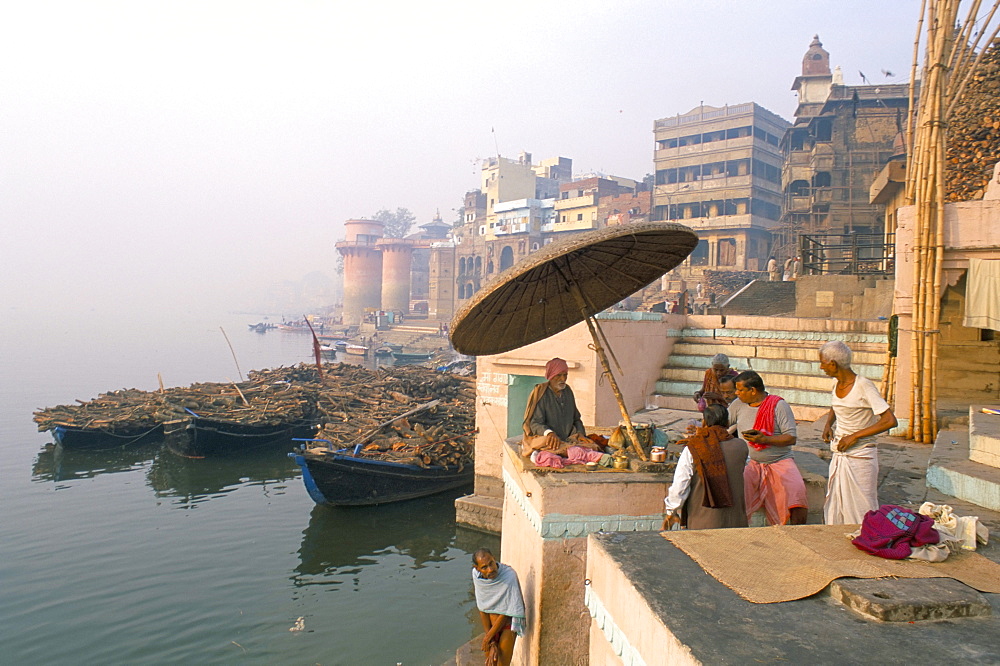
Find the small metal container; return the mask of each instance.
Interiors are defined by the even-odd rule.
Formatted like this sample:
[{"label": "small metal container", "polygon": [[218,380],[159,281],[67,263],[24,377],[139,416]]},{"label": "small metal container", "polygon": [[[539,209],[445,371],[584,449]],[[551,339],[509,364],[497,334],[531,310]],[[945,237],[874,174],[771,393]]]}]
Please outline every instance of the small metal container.
[{"label": "small metal container", "polygon": [[650,461],[660,463],[666,462],[666,449],[661,446],[653,446],[650,451]]},{"label": "small metal container", "polygon": [[629,458],[622,456],[624,457],[615,457],[613,461],[613,469],[629,469]]}]

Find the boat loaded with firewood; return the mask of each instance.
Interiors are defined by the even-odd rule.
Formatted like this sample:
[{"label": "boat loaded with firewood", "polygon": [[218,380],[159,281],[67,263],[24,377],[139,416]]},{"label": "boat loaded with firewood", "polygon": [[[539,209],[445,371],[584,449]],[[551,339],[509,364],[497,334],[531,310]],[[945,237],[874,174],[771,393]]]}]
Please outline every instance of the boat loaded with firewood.
[{"label": "boat loaded with firewood", "polygon": [[473,458],[475,427],[471,405],[453,399],[447,406],[442,400],[432,400],[400,415],[386,420],[354,440],[348,442],[333,429],[320,428],[317,437],[308,441],[304,450],[289,454],[301,467],[305,485],[310,496],[318,504],[337,506],[375,505],[417,498],[467,486],[475,480]]}]

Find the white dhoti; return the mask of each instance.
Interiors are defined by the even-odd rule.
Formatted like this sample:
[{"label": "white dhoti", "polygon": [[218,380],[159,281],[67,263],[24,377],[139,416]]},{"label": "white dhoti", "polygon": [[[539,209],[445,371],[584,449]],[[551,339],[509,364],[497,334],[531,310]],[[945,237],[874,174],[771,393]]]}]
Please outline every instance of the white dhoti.
[{"label": "white dhoti", "polygon": [[846,452],[833,451],[833,456],[830,463],[824,511],[824,524],[860,524],[868,511],[877,510],[879,506],[877,494],[878,478],[878,455],[876,446],[854,447]]}]

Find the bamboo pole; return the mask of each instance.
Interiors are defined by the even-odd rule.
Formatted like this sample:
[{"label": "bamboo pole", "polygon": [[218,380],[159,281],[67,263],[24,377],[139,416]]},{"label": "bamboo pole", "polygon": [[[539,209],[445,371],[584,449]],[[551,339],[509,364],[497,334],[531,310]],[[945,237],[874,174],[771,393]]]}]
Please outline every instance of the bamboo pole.
[{"label": "bamboo pole", "polygon": [[640,444],[622,395],[609,363],[586,301],[577,284],[567,277],[567,273],[563,271],[561,267],[556,266],[574,297],[588,327],[593,341],[593,348],[599,359],[605,375],[608,377],[609,383],[618,404],[625,425],[628,438],[634,450],[641,460],[647,461],[648,459]]}]

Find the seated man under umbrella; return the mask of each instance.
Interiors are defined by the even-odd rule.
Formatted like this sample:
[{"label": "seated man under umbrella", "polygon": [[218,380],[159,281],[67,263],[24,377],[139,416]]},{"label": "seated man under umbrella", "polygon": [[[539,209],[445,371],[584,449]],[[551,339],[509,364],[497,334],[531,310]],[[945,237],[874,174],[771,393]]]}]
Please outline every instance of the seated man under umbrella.
[{"label": "seated man under umbrella", "polygon": [[536,386],[530,395],[526,406],[523,423],[524,436],[521,448],[522,455],[531,457],[532,462],[541,466],[562,467],[566,464],[593,462],[610,465],[610,456],[601,453],[597,444],[587,437],[573,393],[567,384],[568,363],[560,358],[553,358],[545,366],[545,382]]}]

